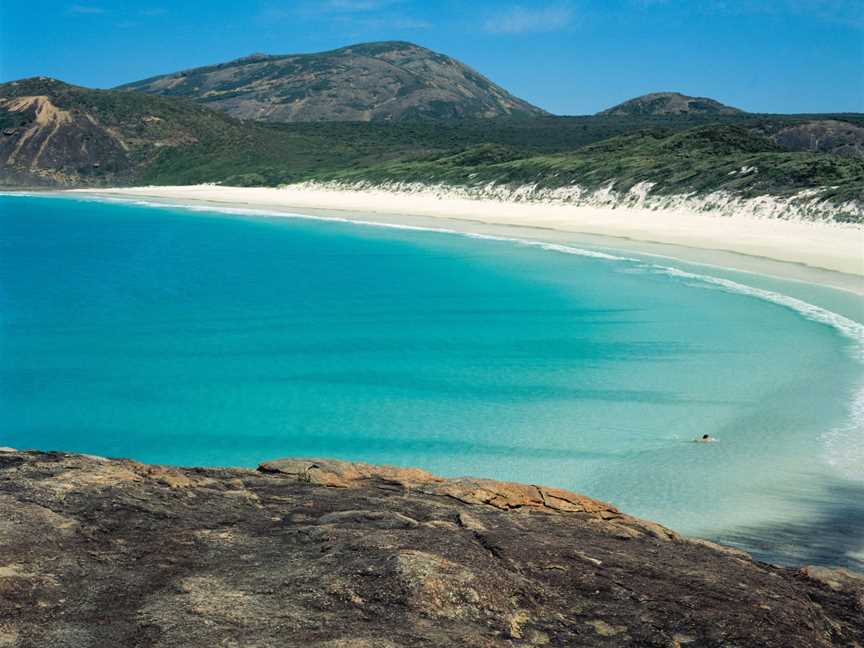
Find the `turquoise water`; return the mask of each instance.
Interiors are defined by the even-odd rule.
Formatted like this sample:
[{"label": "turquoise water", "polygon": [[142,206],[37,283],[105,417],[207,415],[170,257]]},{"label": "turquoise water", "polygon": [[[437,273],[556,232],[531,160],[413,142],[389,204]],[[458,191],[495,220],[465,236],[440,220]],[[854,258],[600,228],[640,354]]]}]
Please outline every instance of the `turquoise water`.
[{"label": "turquoise water", "polygon": [[[560,486],[589,494],[682,531],[736,543],[770,560],[864,564],[864,435],[853,410],[862,383],[860,298],[812,286],[696,268],[673,262],[566,247],[306,219],[245,216],[57,198],[0,196],[0,446],[67,450],[173,464],[246,465],[285,455],[323,456],[418,466],[446,475],[469,474]],[[705,432],[721,440],[711,446],[689,442]]]}]

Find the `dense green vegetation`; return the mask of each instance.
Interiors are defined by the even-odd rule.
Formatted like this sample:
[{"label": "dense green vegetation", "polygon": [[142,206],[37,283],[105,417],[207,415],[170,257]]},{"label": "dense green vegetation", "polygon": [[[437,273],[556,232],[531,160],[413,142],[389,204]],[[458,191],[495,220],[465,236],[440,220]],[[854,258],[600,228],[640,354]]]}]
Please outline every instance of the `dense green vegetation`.
[{"label": "dense green vegetation", "polygon": [[[784,151],[761,135],[791,124],[807,122],[808,117],[725,116],[715,117],[548,117],[525,120],[479,120],[470,122],[386,124],[348,122],[256,126],[258,140],[253,149],[230,141],[165,152],[147,171],[144,178],[155,183],[221,181],[231,184],[273,185],[311,179],[440,181],[454,183],[467,182],[480,164],[484,167],[475,180],[521,183],[541,173],[559,173],[541,180],[542,185],[555,186],[579,181],[593,187],[616,178],[623,189],[643,180],[659,182],[670,190],[686,186],[698,190],[712,187],[747,188],[747,192],[782,191],[821,185],[824,179],[842,184],[860,177],[860,161],[812,153]],[[757,165],[769,176],[727,179],[730,171]],[[864,125],[864,117],[844,117]]]},{"label": "dense green vegetation", "polygon": [[565,153],[521,155],[513,149],[495,145],[480,145],[456,154],[408,162],[399,161],[362,169],[337,172],[326,177],[334,180],[383,182],[393,181],[480,185],[491,183],[513,185],[533,184],[542,188],[563,187],[576,184],[589,188],[598,188],[613,182],[616,189],[624,191],[641,182],[655,183],[654,193],[666,194],[690,192],[705,193],[723,188],[748,197],[766,193],[781,195],[808,188],[821,187],[823,196],[842,201],[861,197],[864,180],[864,160],[811,153],[785,151],[766,138],[739,126],[709,125],[678,132],[646,131],[615,137]]},{"label": "dense green vegetation", "polygon": [[153,183],[223,181],[227,184],[273,185],[312,179],[351,182],[416,182],[473,185],[492,183],[512,185],[529,184],[551,188],[576,184],[593,189],[613,182],[616,189],[625,190],[642,181],[655,183],[654,193],[709,192],[723,188],[749,197],[765,193],[782,195],[808,188],[820,188],[821,196],[839,201],[862,198],[864,183],[864,159],[784,150],[760,133],[778,127],[776,121],[760,117],[705,124],[705,120],[587,118],[530,120],[538,123],[473,123],[434,128],[422,123],[397,127],[365,124],[308,124],[274,128],[278,135],[253,152],[231,147],[216,154],[207,149],[167,151],[144,175]]}]

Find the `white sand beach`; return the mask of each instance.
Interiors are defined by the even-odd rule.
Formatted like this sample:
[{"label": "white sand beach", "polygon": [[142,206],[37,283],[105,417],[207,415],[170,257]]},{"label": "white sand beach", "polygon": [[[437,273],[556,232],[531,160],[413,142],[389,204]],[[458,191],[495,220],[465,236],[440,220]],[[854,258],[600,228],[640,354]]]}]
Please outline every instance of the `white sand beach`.
[{"label": "white sand beach", "polygon": [[[652,209],[641,207],[590,206],[476,199],[433,190],[408,192],[377,190],[350,190],[320,186],[297,185],[280,188],[245,188],[208,185],[121,188],[75,191],[103,197],[240,208],[368,220],[411,225],[420,217],[451,229],[477,231],[477,225],[516,228],[533,238],[546,238],[564,233],[611,237],[610,242],[660,244],[659,253],[693,261],[711,263],[748,271],[765,271],[755,260],[780,262],[768,272],[864,293],[864,227],[857,225],[736,215],[716,215],[684,208]],[[731,253],[716,261],[708,252]],[[824,281],[815,276],[821,274],[838,276]]]}]

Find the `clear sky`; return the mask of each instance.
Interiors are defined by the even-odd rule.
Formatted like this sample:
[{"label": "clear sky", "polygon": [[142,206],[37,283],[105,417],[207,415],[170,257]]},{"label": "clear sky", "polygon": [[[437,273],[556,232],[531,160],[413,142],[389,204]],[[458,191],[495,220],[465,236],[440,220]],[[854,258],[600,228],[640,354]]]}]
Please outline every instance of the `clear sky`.
[{"label": "clear sky", "polygon": [[271,0],[146,0],[139,2],[112,0],[0,0],[0,81],[43,74],[90,87],[107,87],[162,73],[229,60],[255,52],[290,53],[322,51],[357,42],[380,40],[407,40],[456,57],[523,98],[558,114],[588,114],[649,91],[671,90],[710,97],[753,112],[864,112],[864,0],[521,0]]}]

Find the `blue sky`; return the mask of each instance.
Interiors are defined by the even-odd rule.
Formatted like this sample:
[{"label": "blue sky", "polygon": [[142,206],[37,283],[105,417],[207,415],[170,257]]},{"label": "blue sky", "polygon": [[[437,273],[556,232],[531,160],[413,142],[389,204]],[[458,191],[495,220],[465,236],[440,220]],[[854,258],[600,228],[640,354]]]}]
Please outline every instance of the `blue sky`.
[{"label": "blue sky", "polygon": [[747,110],[762,112],[811,112],[864,111],[864,0],[524,0],[520,2],[481,0],[235,0],[123,2],[116,0],[0,2],[0,81],[43,74],[90,87],[107,87],[161,73],[228,60],[255,52],[288,53],[321,51],[360,41],[409,40],[460,59],[523,98],[558,114],[586,114],[649,91],[670,90],[711,97]]}]

